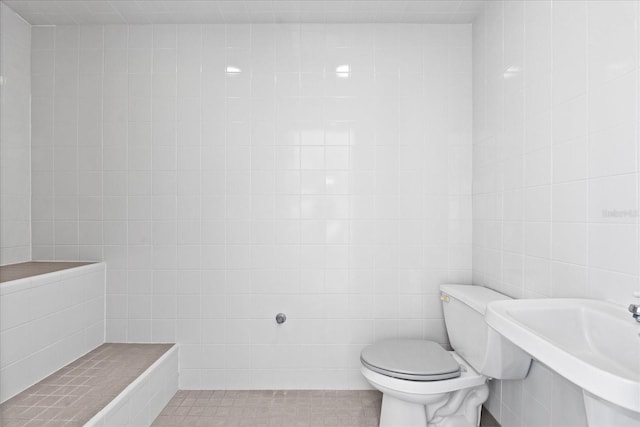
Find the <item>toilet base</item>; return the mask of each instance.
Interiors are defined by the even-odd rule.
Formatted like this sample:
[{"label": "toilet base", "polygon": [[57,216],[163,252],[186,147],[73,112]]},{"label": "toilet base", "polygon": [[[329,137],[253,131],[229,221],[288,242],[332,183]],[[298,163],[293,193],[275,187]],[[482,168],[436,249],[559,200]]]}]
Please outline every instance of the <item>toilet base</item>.
[{"label": "toilet base", "polygon": [[383,427],[418,426],[422,427],[427,426],[427,422],[426,409],[425,405],[404,401],[391,396],[388,394],[383,394],[379,427]]},{"label": "toilet base", "polygon": [[424,403],[417,403],[397,398],[388,393],[383,392],[383,396],[379,427],[478,427],[480,422],[480,414],[482,405],[488,397],[488,387],[485,383],[477,386],[443,394],[431,395],[432,399]]}]

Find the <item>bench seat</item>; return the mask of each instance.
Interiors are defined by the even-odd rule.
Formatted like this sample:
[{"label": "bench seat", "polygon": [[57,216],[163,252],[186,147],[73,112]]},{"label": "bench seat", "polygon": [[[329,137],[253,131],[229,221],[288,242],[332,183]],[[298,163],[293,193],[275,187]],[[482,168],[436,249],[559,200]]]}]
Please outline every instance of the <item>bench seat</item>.
[{"label": "bench seat", "polygon": [[0,405],[0,425],[10,427],[38,425],[57,426],[104,426],[149,425],[177,390],[177,347],[173,344],[135,344],[105,343],[15,396]]}]

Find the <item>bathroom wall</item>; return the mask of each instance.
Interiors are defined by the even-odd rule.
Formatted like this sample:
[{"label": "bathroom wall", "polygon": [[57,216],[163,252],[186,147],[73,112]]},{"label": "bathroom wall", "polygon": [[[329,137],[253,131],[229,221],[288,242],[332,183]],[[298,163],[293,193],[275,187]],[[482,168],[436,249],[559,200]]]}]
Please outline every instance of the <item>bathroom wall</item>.
[{"label": "bathroom wall", "polygon": [[29,261],[31,257],[30,188],[31,183],[30,168],[30,94],[31,88],[30,73],[31,61],[30,56],[31,26],[0,1],[0,74],[1,78],[0,85],[0,265]]},{"label": "bathroom wall", "polygon": [[[639,97],[638,83],[639,3],[632,1],[492,1],[473,25],[473,114],[473,282],[486,285],[516,297],[584,297],[609,300],[622,305],[633,302],[632,292],[640,290],[639,279],[638,151]],[[521,425],[569,426],[585,424],[581,391],[536,362],[526,381],[493,382],[488,407],[504,426]]]},{"label": "bathroom wall", "polygon": [[[107,264],[107,341],[180,342],[180,388],[367,388],[359,372],[360,348],[379,338],[409,336],[447,342],[437,288],[442,282],[471,282],[471,25],[315,25],[141,26],[33,27],[33,250],[35,258],[105,260]],[[273,319],[278,311],[288,314],[287,323],[278,327]]]}]

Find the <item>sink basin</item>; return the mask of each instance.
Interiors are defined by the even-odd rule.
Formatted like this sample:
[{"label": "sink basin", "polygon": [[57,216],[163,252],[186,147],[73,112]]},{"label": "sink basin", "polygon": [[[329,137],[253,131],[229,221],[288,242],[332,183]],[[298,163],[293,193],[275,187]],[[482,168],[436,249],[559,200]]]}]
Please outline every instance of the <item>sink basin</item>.
[{"label": "sink basin", "polygon": [[491,302],[488,306],[485,319],[492,328],[536,359],[592,395],[635,413],[640,413],[640,323],[634,321],[625,308],[605,301],[582,299],[521,299]]}]

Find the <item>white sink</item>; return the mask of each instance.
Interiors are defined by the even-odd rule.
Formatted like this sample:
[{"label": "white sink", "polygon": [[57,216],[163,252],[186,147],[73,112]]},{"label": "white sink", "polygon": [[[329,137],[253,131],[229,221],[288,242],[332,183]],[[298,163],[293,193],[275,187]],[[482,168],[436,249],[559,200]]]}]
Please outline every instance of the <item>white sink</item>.
[{"label": "white sink", "polygon": [[640,326],[623,307],[605,301],[582,299],[522,299],[491,302],[488,306],[485,319],[492,328],[536,359],[591,394],[636,414],[640,413]]}]

